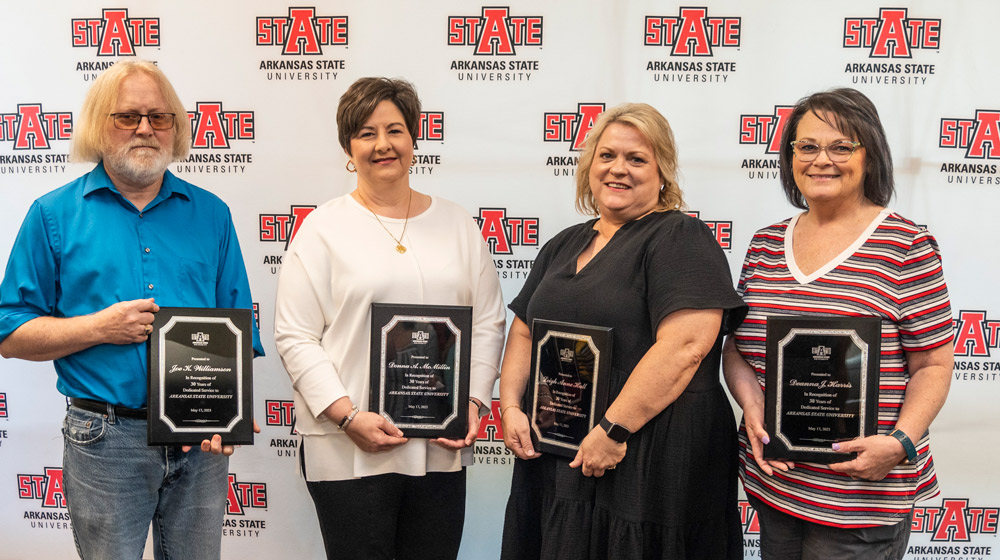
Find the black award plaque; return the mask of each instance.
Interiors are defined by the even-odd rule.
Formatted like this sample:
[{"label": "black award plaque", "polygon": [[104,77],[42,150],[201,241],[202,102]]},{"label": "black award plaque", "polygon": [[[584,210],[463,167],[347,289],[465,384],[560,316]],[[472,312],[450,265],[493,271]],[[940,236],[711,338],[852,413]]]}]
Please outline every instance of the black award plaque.
[{"label": "black award plaque", "polygon": [[371,377],[369,410],[385,417],[402,431],[405,437],[462,439],[466,436],[468,428],[472,314],[472,307],[372,303],[372,322],[371,345]]},{"label": "black award plaque", "polygon": [[765,424],[771,441],[764,448],[764,458],[829,464],[853,459],[856,454],[833,452],[831,447],[833,443],[876,434],[879,381],[881,321],[878,317],[832,317],[787,316],[767,318],[766,336]]},{"label": "black award plaque", "polygon": [[162,307],[155,315],[148,346],[148,445],[197,445],[216,434],[220,434],[224,445],[253,445],[252,390],[252,358],[253,348],[251,311],[247,309],[229,309]]},{"label": "black award plaque", "polygon": [[611,366],[612,337],[610,328],[534,319],[531,326],[532,340],[532,353],[526,404],[536,450],[569,458],[575,457],[581,443],[603,416],[607,408],[608,384]]}]

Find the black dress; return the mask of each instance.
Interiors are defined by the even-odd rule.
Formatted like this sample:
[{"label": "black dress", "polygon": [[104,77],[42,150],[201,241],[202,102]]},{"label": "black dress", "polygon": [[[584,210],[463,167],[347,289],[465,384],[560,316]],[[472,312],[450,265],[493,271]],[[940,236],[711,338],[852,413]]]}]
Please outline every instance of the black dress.
[{"label": "black dress", "polygon": [[543,247],[522,290],[509,307],[527,324],[538,318],[612,327],[614,336],[609,403],[615,399],[636,365],[655,341],[656,326],[666,316],[679,309],[725,309],[722,329],[713,349],[679,398],[630,437],[624,460],[601,478],[584,477],[579,468],[569,469],[567,459],[549,455],[526,461],[516,459],[503,532],[502,559],[641,559],[742,559],[742,534],[737,503],[737,446],[735,417],[719,379],[722,334],[732,331],[744,317],[747,309],[734,290],[726,257],[703,222],[677,211],[656,212],[622,226],[596,256],[577,274],[575,261],[595,235],[594,220],[565,229]]}]

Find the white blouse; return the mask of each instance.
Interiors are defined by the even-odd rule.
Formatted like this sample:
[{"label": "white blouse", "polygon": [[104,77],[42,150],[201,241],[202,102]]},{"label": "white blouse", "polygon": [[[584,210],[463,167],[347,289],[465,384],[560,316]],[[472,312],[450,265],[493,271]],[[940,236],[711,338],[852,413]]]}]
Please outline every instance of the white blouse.
[{"label": "white blouse", "polygon": [[[308,215],[285,255],[279,279],[275,312],[275,344],[292,382],[297,416],[296,426],[302,437],[307,480],[342,480],[388,473],[412,475],[455,471],[472,462],[472,449],[448,450],[418,438],[386,452],[370,453],[361,450],[322,413],[330,404],[347,395],[362,411],[369,408],[370,305],[374,302],[473,306],[469,395],[485,403],[491,402],[503,343],[506,314],[495,266],[475,221],[461,206],[435,196],[427,210],[409,218],[402,244],[408,249],[403,255],[372,213],[348,195],[331,200]],[[401,234],[405,220],[380,217],[383,224],[395,237]]]}]

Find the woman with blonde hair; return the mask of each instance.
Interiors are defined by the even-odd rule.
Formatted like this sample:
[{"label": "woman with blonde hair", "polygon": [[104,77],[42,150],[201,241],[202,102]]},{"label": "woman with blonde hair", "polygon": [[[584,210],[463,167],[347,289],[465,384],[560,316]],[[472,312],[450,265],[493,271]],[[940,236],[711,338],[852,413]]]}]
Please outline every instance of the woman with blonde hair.
[{"label": "woman with blonde hair", "polygon": [[[731,407],[718,378],[722,336],[740,323],[746,308],[733,289],[727,260],[705,223],[682,212],[683,201],[676,179],[677,157],[672,132],[664,117],[648,104],[624,104],[602,114],[591,131],[577,171],[577,208],[596,217],[559,233],[543,247],[519,296],[509,305],[514,314],[501,371],[500,400],[505,444],[517,455],[504,527],[502,559],[743,558],[736,485],[736,428]],[[608,408],[599,425],[589,432],[573,460],[539,453],[532,444],[526,398],[534,318],[613,328]]]}]

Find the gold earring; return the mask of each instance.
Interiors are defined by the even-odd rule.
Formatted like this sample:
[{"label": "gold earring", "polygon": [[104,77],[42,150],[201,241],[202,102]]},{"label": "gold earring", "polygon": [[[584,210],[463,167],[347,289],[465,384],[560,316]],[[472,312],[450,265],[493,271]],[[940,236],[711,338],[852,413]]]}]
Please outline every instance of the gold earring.
[{"label": "gold earring", "polygon": [[348,172],[352,173],[356,173],[356,169],[353,165],[353,163],[350,159],[345,166]]}]

